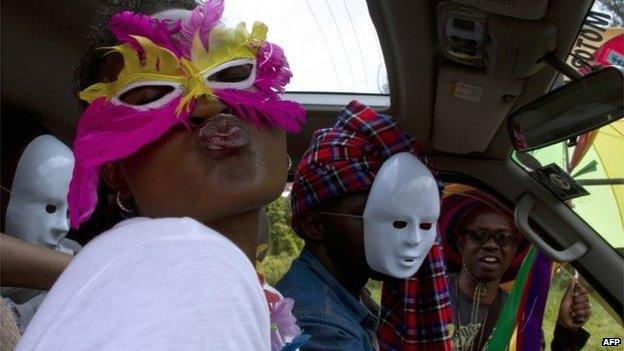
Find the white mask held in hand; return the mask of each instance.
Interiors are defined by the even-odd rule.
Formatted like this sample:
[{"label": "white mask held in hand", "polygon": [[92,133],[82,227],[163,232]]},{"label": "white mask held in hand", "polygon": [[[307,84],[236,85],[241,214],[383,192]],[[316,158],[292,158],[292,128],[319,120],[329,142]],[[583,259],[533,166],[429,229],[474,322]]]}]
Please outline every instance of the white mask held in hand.
[{"label": "white mask held in hand", "polygon": [[363,216],[365,253],[368,265],[375,271],[396,278],[405,279],[416,273],[436,240],[437,229],[436,225],[440,212],[440,200],[437,183],[431,172],[417,157],[410,153],[404,152],[394,155],[384,162],[376,176],[369,194]]},{"label": "white mask held in hand", "polygon": [[75,159],[70,149],[56,138],[50,135],[43,135],[36,138],[29,144],[20,158],[12,185],[11,194],[5,217],[5,230],[7,234],[17,237],[28,242],[52,248],[56,248],[69,230],[67,195]]}]

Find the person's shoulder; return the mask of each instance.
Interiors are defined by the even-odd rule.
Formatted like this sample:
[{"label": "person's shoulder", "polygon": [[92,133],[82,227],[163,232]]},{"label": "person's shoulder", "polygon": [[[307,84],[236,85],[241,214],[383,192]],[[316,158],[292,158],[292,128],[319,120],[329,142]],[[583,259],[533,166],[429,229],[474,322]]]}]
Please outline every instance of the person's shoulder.
[{"label": "person's shoulder", "polygon": [[306,300],[310,303],[314,301],[320,300],[320,297],[323,293],[324,282],[298,257],[291,264],[290,268],[283,277],[279,280],[275,286],[276,289],[285,296],[295,299],[295,301],[302,300]]},{"label": "person's shoulder", "polygon": [[[184,340],[193,343],[198,340],[218,343],[217,336],[231,334],[233,325],[240,326],[239,330],[258,329],[258,333],[269,329],[269,318],[265,299],[253,266],[244,254],[231,242],[213,230],[193,220],[181,218],[177,219],[138,219],[122,223],[89,244],[76,257],[54,286],[36,317],[24,342],[26,346],[41,341],[41,345],[64,345],[55,349],[68,349],[67,345],[108,345],[110,349],[118,349],[119,345],[136,349],[153,349],[155,345],[183,345],[182,340],[170,339],[170,335],[182,335]],[[201,334],[209,324],[215,331],[212,335]],[[95,347],[77,347],[85,350]]]},{"label": "person's shoulder", "polygon": [[135,265],[144,266],[160,260],[164,254],[177,253],[176,263],[190,262],[193,266],[210,263],[211,267],[222,265],[226,260],[236,266],[248,268],[251,264],[243,252],[233,243],[222,235],[210,228],[190,218],[161,218],[157,219],[141,218],[134,218],[119,223],[111,229],[103,233],[86,245],[78,254],[68,268],[66,273],[74,273],[81,276],[87,272],[97,272],[111,265],[115,266],[129,258],[135,261]]},{"label": "person's shoulder", "polygon": [[[360,326],[352,320],[351,316],[341,308],[342,302],[332,293],[331,288],[320,281],[311,281],[307,279],[300,279],[295,273],[284,277],[275,287],[286,297],[292,298],[294,302],[292,313],[297,319],[297,324],[303,329],[304,333],[312,335],[313,339],[318,339],[322,335],[324,340],[328,338],[333,339],[336,344],[339,340],[344,347],[358,338]],[[318,340],[320,344],[325,344],[323,340]],[[352,349],[350,348],[333,348],[337,349]],[[317,342],[313,340],[312,345]]]},{"label": "person's shoulder", "polygon": [[308,321],[315,323],[325,321],[330,321],[339,318],[333,308],[337,301],[332,301],[332,296],[330,289],[318,276],[314,274],[299,260],[294,260],[289,270],[275,286],[275,287],[283,296],[291,298],[295,301],[292,312],[301,322],[305,323]]},{"label": "person's shoulder", "polygon": [[193,245],[218,246],[229,250],[240,251],[232,242],[216,231],[191,218],[153,218],[137,217],[120,222],[112,228],[101,234],[89,243],[81,252],[83,256],[91,254],[95,251],[99,253],[111,251],[119,254],[126,251],[140,250],[141,246],[150,245],[156,242],[167,242],[170,246]]},{"label": "person's shoulder", "polygon": [[120,222],[112,228],[99,236],[94,240],[100,240],[121,235],[128,235],[125,240],[148,240],[155,237],[172,236],[183,236],[187,238],[193,238],[213,240],[227,239],[214,230],[191,218],[186,217],[174,218],[155,218],[137,217]]}]

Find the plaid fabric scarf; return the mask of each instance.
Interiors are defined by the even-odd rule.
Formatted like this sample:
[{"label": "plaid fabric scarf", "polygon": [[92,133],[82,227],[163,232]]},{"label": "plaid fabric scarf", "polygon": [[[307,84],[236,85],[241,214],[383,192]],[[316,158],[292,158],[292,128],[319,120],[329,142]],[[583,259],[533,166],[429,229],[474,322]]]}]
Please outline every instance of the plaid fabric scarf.
[{"label": "plaid fabric scarf", "polygon": [[[291,193],[292,209],[292,225],[296,232],[301,232],[302,214],[314,209],[321,203],[350,193],[370,189],[377,173],[385,161],[396,153],[411,152],[430,168],[430,163],[410,136],[404,133],[391,117],[377,113],[372,109],[356,101],[352,101],[340,113],[334,127],[317,131],[308,150],[304,154],[298,166]],[[382,292],[381,321],[378,334],[381,350],[451,350],[448,326],[452,321],[445,267],[440,243],[438,239],[415,276],[407,280],[400,280],[384,283]]]}]

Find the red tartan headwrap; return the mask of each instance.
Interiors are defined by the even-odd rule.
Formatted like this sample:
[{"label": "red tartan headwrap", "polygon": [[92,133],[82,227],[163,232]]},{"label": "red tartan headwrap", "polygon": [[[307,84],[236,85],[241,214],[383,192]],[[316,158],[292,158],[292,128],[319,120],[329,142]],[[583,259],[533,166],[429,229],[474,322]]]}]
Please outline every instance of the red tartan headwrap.
[{"label": "red tartan headwrap", "polygon": [[315,208],[323,202],[340,197],[348,193],[370,190],[376,175],[384,162],[393,155],[402,152],[411,152],[430,168],[429,162],[409,135],[403,132],[390,116],[379,114],[372,109],[354,100],[349,103],[339,114],[336,124],[331,128],[317,130],[313,135],[311,144],[298,164],[291,192],[292,214],[292,226],[296,233],[301,233],[301,215]]}]

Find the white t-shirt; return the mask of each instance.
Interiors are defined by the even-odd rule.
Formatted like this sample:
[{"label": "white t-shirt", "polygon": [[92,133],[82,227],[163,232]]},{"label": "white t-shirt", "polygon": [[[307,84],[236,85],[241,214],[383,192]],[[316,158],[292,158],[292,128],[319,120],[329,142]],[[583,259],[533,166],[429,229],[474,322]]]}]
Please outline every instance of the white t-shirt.
[{"label": "white t-shirt", "polygon": [[134,218],[120,223],[91,242],[79,253],[55,284],[32,320],[16,350],[251,350],[270,350],[270,331],[268,305],[251,262],[232,242],[213,230],[190,218],[172,218],[158,219]]}]

